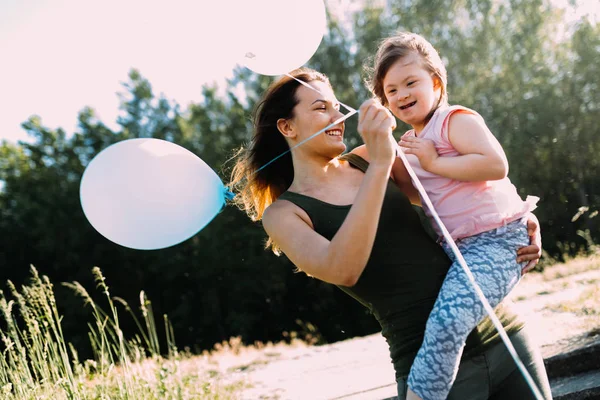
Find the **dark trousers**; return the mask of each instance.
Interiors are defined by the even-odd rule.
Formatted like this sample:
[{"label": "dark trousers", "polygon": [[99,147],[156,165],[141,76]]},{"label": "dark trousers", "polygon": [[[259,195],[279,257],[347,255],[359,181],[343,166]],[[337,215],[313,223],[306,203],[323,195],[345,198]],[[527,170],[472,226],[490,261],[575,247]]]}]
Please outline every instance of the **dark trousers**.
[{"label": "dark trousers", "polygon": [[[521,400],[536,399],[508,351],[504,343],[500,341],[482,353],[465,360],[460,363],[457,377],[448,396],[448,400]],[[514,334],[510,335],[510,339],[520,358],[534,380],[545,399],[552,400],[550,387],[542,357],[537,345],[531,342],[525,328]],[[405,400],[407,387],[406,377],[398,379],[398,400]]]}]

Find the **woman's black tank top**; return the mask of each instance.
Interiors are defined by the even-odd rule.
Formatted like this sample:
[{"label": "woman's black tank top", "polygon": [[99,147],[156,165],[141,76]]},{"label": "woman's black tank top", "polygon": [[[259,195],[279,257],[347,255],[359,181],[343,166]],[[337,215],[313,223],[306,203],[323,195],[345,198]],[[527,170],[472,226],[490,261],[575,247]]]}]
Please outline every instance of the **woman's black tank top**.
[{"label": "woman's black tank top", "polygon": [[[379,322],[390,349],[390,354],[396,373],[396,377],[406,376],[423,339],[426,321],[451,263],[442,248],[435,241],[423,225],[424,221],[401,190],[390,179],[385,196],[372,252],[365,268],[357,283],[353,287],[337,286],[342,290],[367,307]],[[352,205],[333,205],[308,196],[288,191],[279,196],[279,200],[288,200],[304,210],[311,219],[315,231],[330,241],[342,224]],[[486,318],[468,337],[463,357],[467,357],[480,352],[488,346],[497,342],[500,338],[490,320]],[[518,317],[502,306],[498,306],[495,312],[509,334],[518,331],[523,325]],[[352,166],[365,172],[369,163],[359,156],[350,153],[339,158],[343,161],[348,161]]]}]

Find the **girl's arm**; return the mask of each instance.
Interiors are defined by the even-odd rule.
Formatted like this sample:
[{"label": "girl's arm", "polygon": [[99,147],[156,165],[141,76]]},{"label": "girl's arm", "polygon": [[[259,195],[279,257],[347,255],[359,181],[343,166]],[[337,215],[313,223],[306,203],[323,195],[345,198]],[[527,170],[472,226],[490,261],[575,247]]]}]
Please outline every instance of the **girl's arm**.
[{"label": "girl's arm", "polygon": [[352,286],[357,282],[363,271],[370,256],[376,233],[384,197],[394,158],[394,140],[391,133],[395,126],[395,121],[387,109],[372,100],[366,102],[361,106],[359,118],[359,130],[367,146],[371,161],[349,213],[339,230],[330,241],[315,232],[307,215],[296,206],[286,201],[274,202],[263,214],[263,225],[266,231],[273,240],[296,266],[307,274],[330,283],[347,286]]},{"label": "girl's arm", "polygon": [[439,157],[432,141],[415,137],[403,137],[401,145],[406,149],[405,154],[414,154],[418,157],[423,169],[434,174],[461,181],[475,181],[498,180],[505,178],[508,173],[508,163],[504,152],[500,144],[487,127],[482,119],[472,114],[458,112],[450,116],[448,129],[449,141],[460,155],[453,157]]}]

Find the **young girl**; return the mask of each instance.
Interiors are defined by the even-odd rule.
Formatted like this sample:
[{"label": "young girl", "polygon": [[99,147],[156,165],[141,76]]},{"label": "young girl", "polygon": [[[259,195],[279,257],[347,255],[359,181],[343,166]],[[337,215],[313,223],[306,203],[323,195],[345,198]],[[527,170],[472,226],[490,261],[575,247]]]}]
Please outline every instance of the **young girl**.
[{"label": "young girl", "polygon": [[[446,70],[436,50],[420,35],[409,33],[402,33],[383,41],[376,54],[371,89],[378,99],[399,119],[414,128],[402,136],[400,144],[408,160],[426,191],[436,211],[460,250],[479,285],[492,307],[496,305],[506,296],[519,280],[522,267],[515,261],[514,250],[528,243],[528,234],[522,218],[534,208],[537,198],[531,197],[523,201],[507,177],[508,167],[504,151],[479,114],[463,106],[449,106],[446,89]],[[424,340],[416,356],[407,379],[408,391],[407,399],[446,399],[454,381],[467,335],[485,316],[484,308],[447,243],[443,243],[444,249],[453,262],[427,322]],[[405,170],[394,168],[395,179],[406,180],[408,176]],[[434,222],[436,230],[441,239],[441,231]]]}]

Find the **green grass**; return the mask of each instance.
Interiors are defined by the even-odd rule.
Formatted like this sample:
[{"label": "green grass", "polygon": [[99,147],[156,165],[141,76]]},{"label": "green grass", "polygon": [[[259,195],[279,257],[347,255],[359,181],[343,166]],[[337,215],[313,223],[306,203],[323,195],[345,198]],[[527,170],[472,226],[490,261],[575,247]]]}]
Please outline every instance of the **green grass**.
[{"label": "green grass", "polygon": [[[244,383],[225,379],[202,358],[180,353],[175,345],[172,328],[166,316],[163,321],[167,335],[167,357],[161,355],[151,303],[142,291],[140,298],[142,317],[141,322],[126,302],[117,298],[112,298],[100,269],[94,267],[93,272],[99,289],[108,301],[108,311],[103,310],[80,284],[76,282],[65,284],[84,300],[85,304],[91,308],[94,318],[92,323],[88,324],[88,334],[93,350],[93,359],[81,361],[72,345],[65,340],[51,282],[32,267],[32,277],[30,283],[19,290],[9,281],[10,299],[0,290],[0,310],[5,330],[0,330],[3,350],[0,354],[0,399],[103,399],[235,399],[244,387]],[[139,333],[131,338],[125,338],[119,324],[119,315],[115,302],[121,303],[138,325]]]}]

